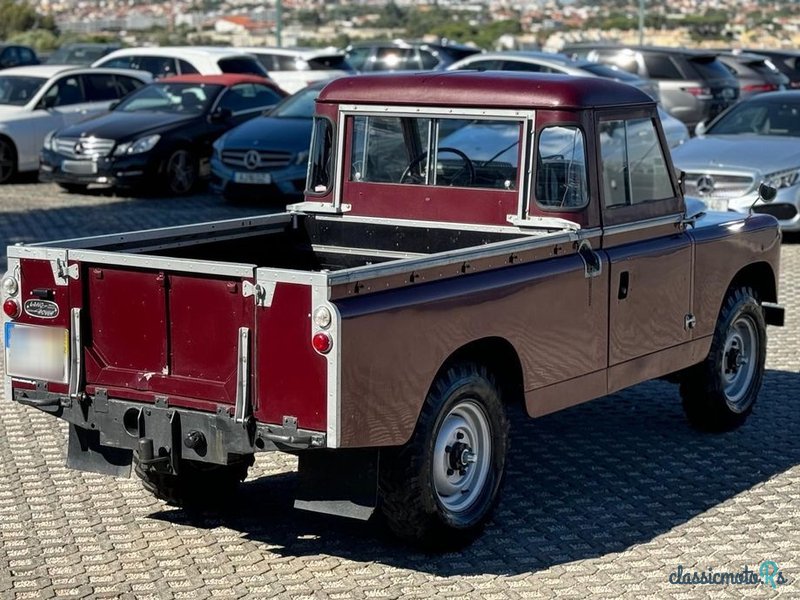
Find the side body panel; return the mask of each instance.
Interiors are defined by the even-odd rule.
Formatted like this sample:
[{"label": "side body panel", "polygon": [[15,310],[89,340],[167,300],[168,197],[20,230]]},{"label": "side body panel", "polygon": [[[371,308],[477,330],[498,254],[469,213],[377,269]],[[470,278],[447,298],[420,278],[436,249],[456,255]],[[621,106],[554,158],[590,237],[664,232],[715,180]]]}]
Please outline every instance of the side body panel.
[{"label": "side body panel", "polygon": [[402,444],[410,437],[417,420],[422,403],[438,370],[453,352],[470,342],[488,337],[499,337],[508,340],[516,350],[521,361],[525,392],[605,369],[607,364],[607,280],[604,276],[586,277],[582,259],[575,252],[560,257],[397,290],[338,300],[337,306],[341,314],[341,445],[352,447]]}]

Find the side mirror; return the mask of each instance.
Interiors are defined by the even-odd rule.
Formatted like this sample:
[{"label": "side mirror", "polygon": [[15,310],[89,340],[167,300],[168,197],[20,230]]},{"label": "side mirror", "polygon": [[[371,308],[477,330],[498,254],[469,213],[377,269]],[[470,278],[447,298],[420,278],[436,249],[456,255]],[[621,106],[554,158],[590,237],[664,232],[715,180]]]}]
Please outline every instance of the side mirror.
[{"label": "side mirror", "polygon": [[230,108],[220,107],[210,114],[210,118],[212,122],[219,123],[226,121],[232,117],[232,112]]},{"label": "side mirror", "polygon": [[40,104],[40,108],[47,110],[52,108],[56,106],[57,100],[57,96],[45,96],[42,100]]},{"label": "side mirror", "polygon": [[775,198],[777,194],[777,189],[764,183],[760,183],[758,190],[759,198],[765,203],[771,203]]},{"label": "side mirror", "polygon": [[704,136],[707,130],[707,125],[706,121],[700,121],[695,127],[694,132],[695,136],[700,137]]}]

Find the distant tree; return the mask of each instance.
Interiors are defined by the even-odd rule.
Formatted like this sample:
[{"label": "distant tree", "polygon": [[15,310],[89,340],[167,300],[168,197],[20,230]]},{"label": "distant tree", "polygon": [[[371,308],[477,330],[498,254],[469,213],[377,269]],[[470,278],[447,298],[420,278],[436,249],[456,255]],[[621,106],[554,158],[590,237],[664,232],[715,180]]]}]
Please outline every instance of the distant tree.
[{"label": "distant tree", "polygon": [[60,39],[51,30],[37,28],[26,31],[15,33],[8,37],[7,41],[13,43],[31,46],[38,52],[49,52],[54,50],[61,45]]},{"label": "distant tree", "polygon": [[55,32],[56,28],[53,17],[40,15],[34,8],[25,1],[19,2],[12,0],[0,0],[0,39],[7,39],[14,34],[20,32],[24,32],[35,29],[43,29]]}]

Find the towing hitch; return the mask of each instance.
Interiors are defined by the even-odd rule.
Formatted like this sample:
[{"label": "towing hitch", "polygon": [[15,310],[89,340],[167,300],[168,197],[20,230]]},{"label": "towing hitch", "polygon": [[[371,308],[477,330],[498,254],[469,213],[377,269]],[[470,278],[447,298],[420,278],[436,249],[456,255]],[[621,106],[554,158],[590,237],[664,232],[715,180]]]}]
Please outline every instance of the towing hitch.
[{"label": "towing hitch", "polygon": [[138,442],[137,451],[137,462],[144,471],[152,471],[166,473],[176,473],[176,464],[178,462],[173,460],[173,454],[169,447],[160,447],[157,455],[155,454],[153,440],[149,438],[140,438]]}]

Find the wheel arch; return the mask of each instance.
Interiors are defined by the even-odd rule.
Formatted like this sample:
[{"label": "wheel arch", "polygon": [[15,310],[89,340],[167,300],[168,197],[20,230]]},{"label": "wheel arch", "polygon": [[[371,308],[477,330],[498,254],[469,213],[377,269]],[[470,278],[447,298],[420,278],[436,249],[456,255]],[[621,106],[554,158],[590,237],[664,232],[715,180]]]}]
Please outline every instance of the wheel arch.
[{"label": "wheel arch", "polygon": [[8,133],[4,131],[0,131],[0,141],[8,143],[13,153],[14,164],[12,172],[12,178],[15,173],[19,172],[19,151],[18,146],[15,140]]},{"label": "wheel arch", "polygon": [[733,278],[727,290],[729,292],[740,287],[751,287],[757,295],[757,299],[761,302],[777,302],[777,286],[776,277],[771,265],[767,262],[763,261],[749,264],[739,270]]},{"label": "wheel arch", "polygon": [[503,393],[503,399],[505,403],[524,403],[524,376],[520,359],[517,351],[513,344],[503,337],[486,337],[469,342],[452,352],[442,364],[436,373],[429,387],[429,390],[441,375],[456,364],[471,362],[486,367],[488,371],[496,377]]}]

